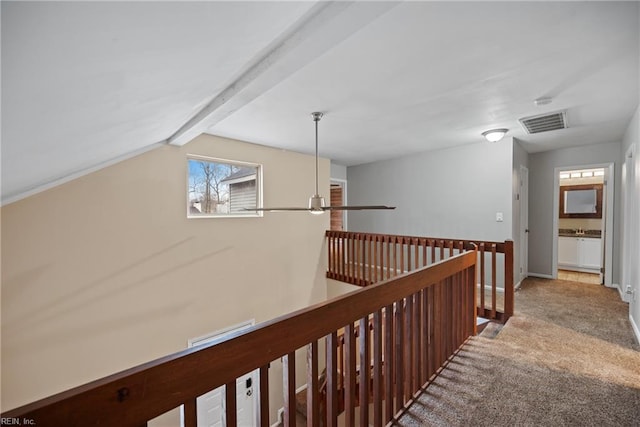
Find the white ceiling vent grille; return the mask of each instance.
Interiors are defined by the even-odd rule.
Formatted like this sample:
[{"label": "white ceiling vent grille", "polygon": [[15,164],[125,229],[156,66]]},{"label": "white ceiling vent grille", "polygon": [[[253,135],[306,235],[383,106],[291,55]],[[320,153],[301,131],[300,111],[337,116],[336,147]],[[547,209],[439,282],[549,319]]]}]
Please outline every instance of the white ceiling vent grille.
[{"label": "white ceiling vent grille", "polygon": [[535,116],[527,117],[519,119],[520,122],[529,134],[533,134],[555,130],[564,129],[568,127],[566,116],[566,110],[563,111]]}]

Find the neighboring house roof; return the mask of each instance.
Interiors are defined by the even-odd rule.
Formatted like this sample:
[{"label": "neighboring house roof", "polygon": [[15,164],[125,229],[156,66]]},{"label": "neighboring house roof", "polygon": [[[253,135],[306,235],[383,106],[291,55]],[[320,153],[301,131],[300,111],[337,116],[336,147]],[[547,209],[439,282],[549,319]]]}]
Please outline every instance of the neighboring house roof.
[{"label": "neighboring house roof", "polygon": [[252,167],[242,167],[222,180],[221,183],[232,184],[248,181],[256,179],[256,169]]}]

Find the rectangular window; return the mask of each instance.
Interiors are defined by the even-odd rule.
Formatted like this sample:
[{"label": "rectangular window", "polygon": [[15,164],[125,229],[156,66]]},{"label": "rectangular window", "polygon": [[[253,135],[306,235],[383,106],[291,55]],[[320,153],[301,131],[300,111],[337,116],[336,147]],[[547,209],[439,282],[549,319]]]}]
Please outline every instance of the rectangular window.
[{"label": "rectangular window", "polygon": [[263,216],[258,212],[250,210],[261,205],[261,166],[256,164],[194,156],[188,156],[188,189],[187,212],[189,218],[206,217],[255,216]]}]

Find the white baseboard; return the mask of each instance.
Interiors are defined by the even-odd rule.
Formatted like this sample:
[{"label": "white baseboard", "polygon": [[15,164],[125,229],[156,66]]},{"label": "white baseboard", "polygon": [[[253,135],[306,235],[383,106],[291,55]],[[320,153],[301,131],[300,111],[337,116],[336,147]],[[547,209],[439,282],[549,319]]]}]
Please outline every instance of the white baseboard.
[{"label": "white baseboard", "polygon": [[520,280],[516,285],[515,283],[514,289],[517,290],[519,289],[522,284],[522,281],[524,280]]},{"label": "white baseboard", "polygon": [[633,331],[635,335],[637,342],[640,343],[640,329],[638,326],[635,322],[633,317],[629,313],[629,319],[632,326]]},{"label": "white baseboard", "polygon": [[[504,293],[504,287],[500,287],[496,286],[496,291],[500,293]],[[492,286],[488,284],[485,284],[485,291],[490,290],[492,290]],[[477,282],[476,287],[479,289],[481,286],[481,284]]]},{"label": "white baseboard", "polygon": [[528,277],[532,277],[548,279],[554,279],[553,275],[543,274],[537,273],[533,273],[529,272],[528,275]]}]

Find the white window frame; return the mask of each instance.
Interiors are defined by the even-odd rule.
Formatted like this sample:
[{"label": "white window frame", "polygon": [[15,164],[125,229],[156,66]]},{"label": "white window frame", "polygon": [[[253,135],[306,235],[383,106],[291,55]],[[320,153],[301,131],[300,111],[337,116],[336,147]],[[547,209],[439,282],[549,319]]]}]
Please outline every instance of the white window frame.
[{"label": "white window frame", "polygon": [[248,211],[245,213],[237,213],[239,212],[228,213],[191,214],[190,209],[190,180],[189,161],[193,160],[198,161],[203,161],[213,163],[221,163],[241,167],[247,167],[256,168],[256,208],[262,207],[263,199],[263,168],[262,164],[243,161],[226,159],[214,157],[191,154],[187,154],[186,159],[186,211],[188,219],[230,218],[263,217],[263,211]]}]

